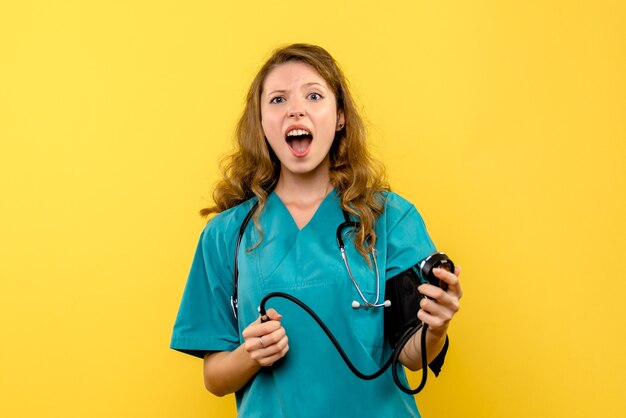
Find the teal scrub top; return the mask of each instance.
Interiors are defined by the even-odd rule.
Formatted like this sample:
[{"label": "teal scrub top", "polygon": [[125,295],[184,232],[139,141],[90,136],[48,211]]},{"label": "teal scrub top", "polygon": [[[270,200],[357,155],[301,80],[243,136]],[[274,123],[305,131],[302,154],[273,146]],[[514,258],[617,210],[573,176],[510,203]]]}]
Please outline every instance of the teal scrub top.
[{"label": "teal scrub top", "polygon": [[[348,275],[335,239],[337,226],[344,221],[338,194],[332,191],[323,201],[308,224],[299,230],[285,205],[275,193],[271,193],[259,219],[263,235],[260,245],[251,251],[246,251],[261,239],[259,232],[251,222],[244,234],[239,252],[239,318],[235,320],[230,304],[233,287],[233,262],[239,228],[254,202],[250,200],[219,214],[208,223],[201,236],[181,302],[171,341],[171,348],[199,357],[210,351],[232,351],[243,343],[242,331],[257,318],[260,299],[269,292],[284,292],[294,295],[313,309],[329,327],[357,368],[367,374],[377,371],[391,353],[391,347],[384,337],[383,309],[353,309],[352,302],[361,300]],[[353,375],[321,329],[300,307],[285,299],[271,299],[266,307],[275,309],[283,316],[282,323],[288,336],[290,348],[285,357],[270,367],[263,368],[246,386],[236,393],[238,416],[243,418],[384,417],[419,417],[414,397],[399,390],[394,384],[390,368],[379,378],[365,382]],[[421,217],[413,205],[395,193],[384,193],[385,208],[376,225],[377,241],[376,245],[382,301],[385,281],[419,262],[435,250]],[[346,249],[353,274],[366,298],[370,301],[376,300],[376,275],[347,238]],[[399,375],[407,384],[403,369]]]}]

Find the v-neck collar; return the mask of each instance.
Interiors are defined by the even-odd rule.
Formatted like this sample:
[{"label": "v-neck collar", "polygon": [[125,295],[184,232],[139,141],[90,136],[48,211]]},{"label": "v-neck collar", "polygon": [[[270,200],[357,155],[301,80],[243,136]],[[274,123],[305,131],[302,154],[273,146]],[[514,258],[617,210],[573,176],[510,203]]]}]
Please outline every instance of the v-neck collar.
[{"label": "v-neck collar", "polygon": [[309,225],[313,224],[316,219],[319,215],[324,209],[328,202],[334,199],[336,195],[335,189],[331,187],[331,189],[318,206],[312,216],[305,225],[300,228],[297,224],[291,213],[278,194],[273,190],[269,196],[269,199],[273,199],[276,203],[278,207],[286,213],[286,217],[291,221],[290,224],[299,232],[305,230]]}]

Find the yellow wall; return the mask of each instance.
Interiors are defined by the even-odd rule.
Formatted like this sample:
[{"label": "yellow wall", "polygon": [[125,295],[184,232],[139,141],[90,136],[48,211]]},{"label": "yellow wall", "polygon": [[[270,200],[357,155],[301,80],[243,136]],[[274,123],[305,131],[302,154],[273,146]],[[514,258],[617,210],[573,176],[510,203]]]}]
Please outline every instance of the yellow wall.
[{"label": "yellow wall", "polygon": [[369,121],[375,153],[386,162],[394,188],[417,204],[437,244],[463,266],[464,305],[451,330],[452,348],[443,374],[417,398],[425,417],[626,417],[626,326],[624,258],[626,230],[626,7],[623,1],[398,1],[310,2],[226,2],[142,0],[92,1],[1,1],[0,6],[0,334],[0,417],[235,417],[233,397],[216,398],[203,391],[200,361],[168,350],[169,337],[202,221],[196,214],[217,177],[216,160],[226,151],[247,85],[264,57],[278,44],[300,41],[322,44],[342,63]]}]

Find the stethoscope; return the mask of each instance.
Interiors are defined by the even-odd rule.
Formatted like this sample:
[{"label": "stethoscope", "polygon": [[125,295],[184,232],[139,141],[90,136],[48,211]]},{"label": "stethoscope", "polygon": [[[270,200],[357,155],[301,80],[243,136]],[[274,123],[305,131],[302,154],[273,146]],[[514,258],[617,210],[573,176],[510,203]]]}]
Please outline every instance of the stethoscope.
[{"label": "stethoscope", "polygon": [[[372,261],[375,270],[376,290],[376,299],[372,302],[367,300],[353,274],[349,263],[344,241],[343,236],[344,232],[347,228],[356,229],[360,228],[360,223],[355,221],[350,220],[348,213],[344,210],[343,212],[344,220],[337,228],[336,233],[336,239],[338,247],[349,277],[362,302],[353,300],[351,306],[356,309],[362,308],[366,309],[387,307],[391,306],[391,302],[386,299],[383,303],[379,303],[380,297],[380,277],[375,248],[371,248],[369,256]],[[231,307],[233,315],[237,320],[238,316],[238,277],[239,273],[238,266],[238,255],[241,242],[247,226],[258,206],[258,201],[252,207],[246,216],[240,227],[237,240],[234,260],[233,285],[233,293],[230,299]]]},{"label": "stethoscope", "polygon": [[391,302],[387,299],[382,303],[378,303],[380,299],[380,276],[378,267],[375,247],[371,248],[369,256],[372,261],[375,270],[376,290],[376,299],[372,302],[368,301],[362,292],[351,270],[343,238],[343,233],[346,228],[356,229],[360,228],[360,223],[355,221],[351,221],[347,212],[344,209],[343,214],[345,221],[339,225],[336,231],[336,239],[338,247],[349,277],[363,303],[354,300],[351,307],[356,309],[361,308],[365,309],[387,307],[391,306]]}]

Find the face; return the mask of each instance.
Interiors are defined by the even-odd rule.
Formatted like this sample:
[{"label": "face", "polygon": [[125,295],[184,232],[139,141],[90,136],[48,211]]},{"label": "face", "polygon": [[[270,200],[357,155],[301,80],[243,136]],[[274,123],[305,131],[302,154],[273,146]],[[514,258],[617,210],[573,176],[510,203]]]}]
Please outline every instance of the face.
[{"label": "face", "polygon": [[335,96],[325,81],[314,68],[305,63],[289,62],[280,65],[269,72],[264,82],[261,97],[261,113],[262,125],[267,141],[281,163],[281,175],[307,175],[329,170],[329,153],[335,134],[345,123],[343,113],[338,111]]}]

